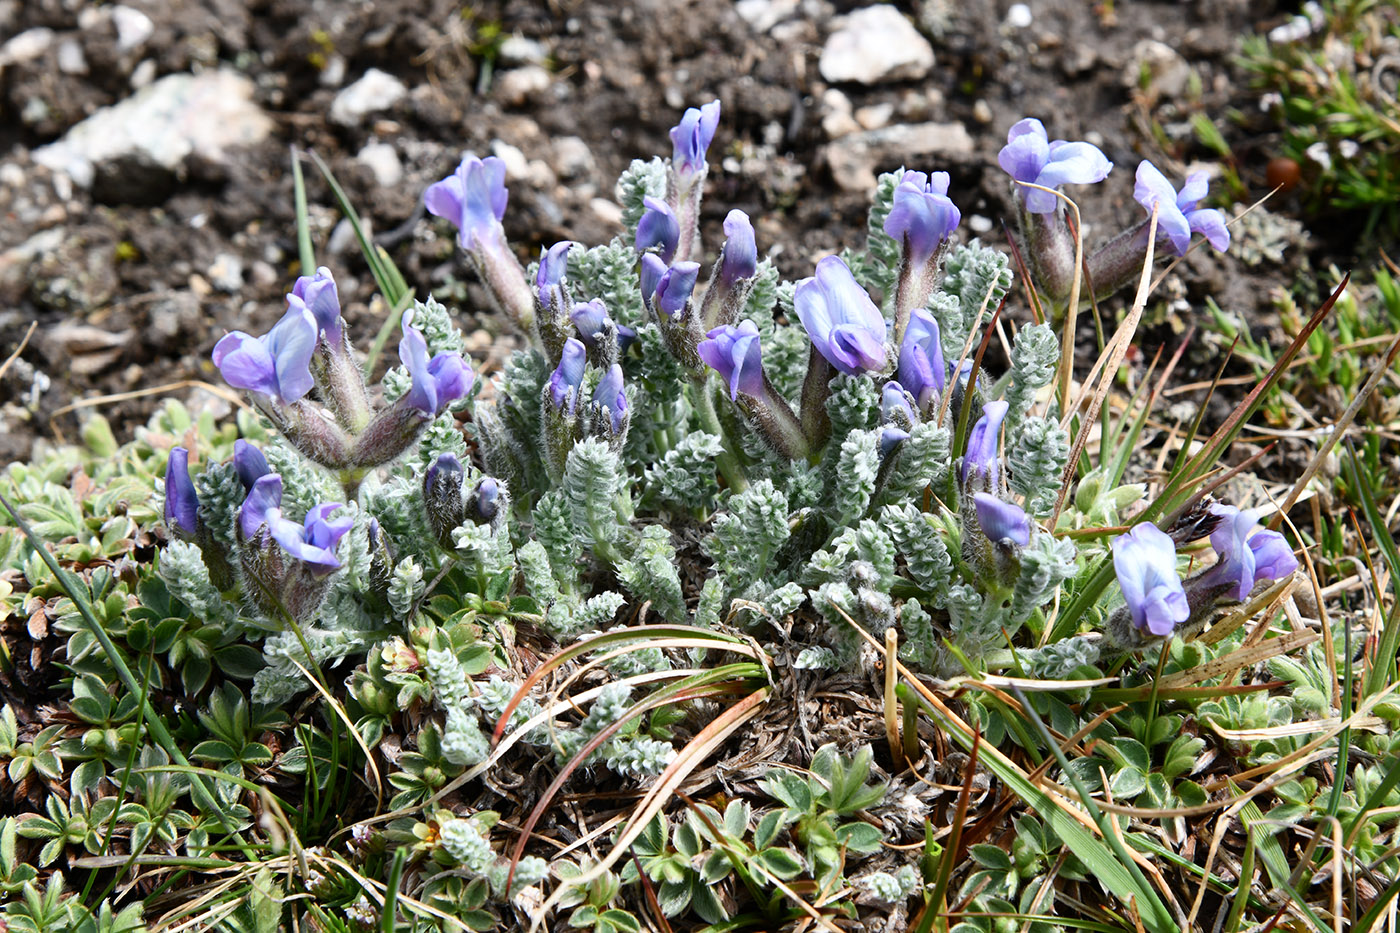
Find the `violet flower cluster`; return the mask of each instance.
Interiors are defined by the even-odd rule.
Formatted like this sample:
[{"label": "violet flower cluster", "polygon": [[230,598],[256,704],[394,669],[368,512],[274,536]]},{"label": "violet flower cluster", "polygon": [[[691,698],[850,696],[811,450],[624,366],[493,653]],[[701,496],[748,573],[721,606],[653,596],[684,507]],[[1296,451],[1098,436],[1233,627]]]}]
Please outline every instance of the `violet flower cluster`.
[{"label": "violet flower cluster", "polygon": [[1295,571],[1299,565],[1285,538],[1280,533],[1261,528],[1257,513],[1222,504],[1213,504],[1210,511],[1216,522],[1208,537],[1217,558],[1215,565],[1184,580],[1177,573],[1177,541],[1151,523],[1142,523],[1112,541],[1114,568],[1126,604],[1109,623],[1110,637],[1128,650],[1205,622],[1211,612],[1221,601],[1236,602],[1246,600],[1257,584],[1284,579]]},{"label": "violet flower cluster", "polygon": [[[999,165],[1011,176],[1020,213],[1020,225],[1039,288],[1058,304],[1069,299],[1075,272],[1075,238],[1066,222],[1066,210],[1057,192],[1066,184],[1085,185],[1103,181],[1114,167],[1101,150],[1087,142],[1051,141],[1040,121],[1028,118],[1014,124],[998,157]],[[1138,165],[1133,198],[1144,208],[1147,218],[1085,255],[1086,286],[1099,298],[1106,297],[1139,277],[1146,257],[1151,216],[1156,211],[1158,249],[1176,257],[1186,254],[1192,235],[1200,233],[1216,250],[1227,250],[1230,238],[1224,215],[1216,209],[1198,207],[1209,189],[1206,173],[1197,172],[1188,177],[1180,191],[1148,160]]]}]

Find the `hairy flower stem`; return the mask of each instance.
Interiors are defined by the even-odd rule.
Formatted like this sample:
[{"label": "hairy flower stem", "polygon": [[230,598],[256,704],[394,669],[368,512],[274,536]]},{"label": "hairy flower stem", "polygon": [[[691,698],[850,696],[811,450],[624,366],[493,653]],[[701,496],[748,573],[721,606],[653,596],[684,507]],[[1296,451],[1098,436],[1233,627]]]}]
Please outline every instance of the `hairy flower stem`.
[{"label": "hairy flower stem", "polygon": [[717,458],[717,465],[728,486],[735,492],[742,492],[748,488],[749,482],[740,462],[733,452],[734,445],[731,433],[724,429],[716,410],[708,379],[709,370],[705,370],[702,374],[693,375],[691,386],[695,409],[705,431],[722,439],[724,450]]},{"label": "hairy flower stem", "polygon": [[825,445],[831,430],[830,418],[826,408],[826,401],[830,394],[830,383],[833,373],[832,365],[823,357],[814,344],[811,349],[807,371],[802,389],[800,414],[803,433],[811,450],[818,451]]}]

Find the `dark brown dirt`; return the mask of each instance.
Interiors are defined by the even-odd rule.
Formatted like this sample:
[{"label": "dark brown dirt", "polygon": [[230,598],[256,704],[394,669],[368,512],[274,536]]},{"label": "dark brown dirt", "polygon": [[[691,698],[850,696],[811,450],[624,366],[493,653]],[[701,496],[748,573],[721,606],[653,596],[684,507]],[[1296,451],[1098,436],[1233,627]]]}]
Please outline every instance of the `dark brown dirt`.
[{"label": "dark brown dirt", "polygon": [[[631,159],[670,152],[666,132],[685,107],[720,97],[724,106],[704,218],[712,246],[724,213],[737,206],[755,217],[761,249],[773,249],[785,276],[806,276],[819,253],[862,242],[867,193],[841,189],[831,168],[842,144],[823,127],[833,102],[816,66],[831,18],[854,5],[805,0],[777,27],[761,33],[726,3],[442,2],[295,2],[291,0],[130,0],[156,27],[139,50],[117,53],[115,26],[83,4],[58,0],[0,0],[0,40],[41,25],[56,32],[42,56],[0,70],[0,318],[0,360],[37,319],[36,336],[0,382],[0,461],[26,458],[37,438],[53,438],[50,413],[83,397],[155,387],[183,378],[211,378],[208,350],[227,329],[262,330],[275,320],[297,271],[289,145],[312,148],[326,159],[377,233],[395,231],[389,251],[421,296],[429,289],[461,310],[466,330],[498,326],[476,312],[482,297],[441,226],[429,219],[411,222],[423,187],[452,170],[461,152],[516,147],[526,164],[525,177],[511,179],[506,228],[524,259],[561,238],[600,243],[619,230],[608,204],[616,176]],[[1034,1],[1029,27],[1007,26],[1008,3],[900,5],[924,27],[937,61],[926,81],[839,86],[857,116],[897,123],[959,123],[972,135],[971,151],[926,162],[918,152],[875,152],[870,168],[948,169],[967,237],[980,224],[983,238],[1000,243],[1011,197],[994,159],[1009,126],[1024,115],[1039,116],[1055,136],[1092,139],[1119,167],[1105,184],[1076,191],[1094,240],[1135,219],[1131,170],[1146,157],[1178,177],[1192,161],[1218,161],[1188,130],[1191,114],[1206,114],[1224,133],[1249,194],[1261,196],[1273,139],[1257,132],[1257,98],[1232,60],[1241,34],[1279,23],[1287,4],[1210,0],[1093,5],[1075,0]],[[69,193],[28,155],[91,113],[129,96],[133,80],[220,65],[235,67],[256,82],[256,101],[276,122],[270,139],[225,164],[187,164],[182,178]],[[1168,344],[1208,295],[1268,334],[1271,294],[1297,275],[1296,262],[1255,266],[1198,251],[1188,262],[1178,305],[1143,340]],[[370,278],[351,241],[327,245],[338,218],[327,188],[307,166],[318,259],[335,270],[356,339],[366,344],[383,318]],[[409,90],[398,103],[347,128],[325,117],[336,94],[372,67],[394,74]],[[538,39],[547,55],[548,86],[522,89],[520,64],[495,58],[497,35]],[[1144,39],[1164,43],[1195,73],[1183,86],[1139,74],[1134,49]],[[390,144],[402,167],[402,180],[383,188],[356,154],[371,142]],[[101,406],[123,438],[163,400],[149,396]],[[63,39],[82,48],[86,74],[59,68]],[[53,423],[71,438],[79,416],[68,412]],[[175,396],[204,403],[211,396],[184,388]],[[1210,364],[1204,347],[1187,368]]]}]

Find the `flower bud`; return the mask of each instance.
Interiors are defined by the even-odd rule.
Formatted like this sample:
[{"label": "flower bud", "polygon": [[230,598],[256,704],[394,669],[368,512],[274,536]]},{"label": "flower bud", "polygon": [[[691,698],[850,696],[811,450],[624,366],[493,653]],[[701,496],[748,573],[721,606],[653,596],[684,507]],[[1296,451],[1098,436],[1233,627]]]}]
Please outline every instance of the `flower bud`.
[{"label": "flower bud", "polygon": [[452,546],[451,532],[464,521],[465,511],[463,496],[464,468],[456,456],[450,453],[442,453],[424,475],[423,495],[429,525],[437,541],[445,548],[450,550]]},{"label": "flower bud", "polygon": [[164,519],[170,530],[182,536],[194,537],[198,531],[199,523],[198,517],[199,503],[196,490],[188,469],[188,450],[182,446],[172,447],[168,457],[165,480]]},{"label": "flower bud", "polygon": [[817,264],[814,276],[798,283],[794,298],[795,310],[815,348],[836,369],[849,375],[882,370],[886,364],[886,323],[879,310],[839,257],[829,255]]}]

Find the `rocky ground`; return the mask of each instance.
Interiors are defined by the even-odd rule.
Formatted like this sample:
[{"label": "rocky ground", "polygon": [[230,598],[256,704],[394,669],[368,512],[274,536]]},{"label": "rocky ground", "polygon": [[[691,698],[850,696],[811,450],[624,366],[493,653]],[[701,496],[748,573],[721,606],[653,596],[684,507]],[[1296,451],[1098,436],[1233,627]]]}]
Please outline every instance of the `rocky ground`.
[{"label": "rocky ground", "polygon": [[[1290,19],[1286,3],[1215,0],[1094,4],[1076,0],[956,4],[948,0],[864,7],[821,0],[546,2],[136,0],[103,6],[72,0],[0,0],[0,360],[38,323],[33,338],[0,378],[0,462],[28,457],[34,444],[72,436],[82,413],[96,407],[113,420],[122,439],[162,401],[167,383],[210,378],[209,349],[228,329],[263,330],[279,316],[297,269],[289,147],[313,149],[327,161],[412,285],[459,307],[485,362],[503,342],[445,227],[421,214],[419,194],[470,150],[507,161],[511,196],[504,224],[524,259],[560,238],[601,243],[621,229],[612,182],[631,159],[670,151],[666,133],[685,107],[718,98],[724,102],[704,220],[712,248],[724,213],[739,206],[754,218],[760,244],[790,277],[807,275],[819,255],[859,241],[875,173],[900,166],[951,172],[965,235],[1005,243],[1010,190],[994,159],[1010,125],[1037,115],[1055,136],[1090,139],[1121,166],[1103,186],[1078,190],[1090,243],[1135,219],[1132,168],[1145,157],[1177,176],[1198,163],[1220,169],[1219,157],[1200,144],[1190,120],[1202,115],[1224,133],[1246,197],[1262,197],[1273,144],[1258,97],[1233,59],[1241,36]],[[1285,197],[1272,202],[1273,220],[1238,230],[1231,255],[1192,254],[1189,273],[1169,281],[1148,340],[1171,343],[1209,297],[1267,333],[1274,294],[1292,282],[1311,247],[1314,266],[1345,254],[1346,244],[1308,245]],[[334,269],[356,339],[368,342],[385,312],[326,186],[307,165],[318,260]],[[182,387],[168,392],[195,404],[227,404],[202,389]],[[118,392],[139,397],[70,409],[73,403]],[[1211,350],[1203,345],[1185,364],[1207,367]]]}]

